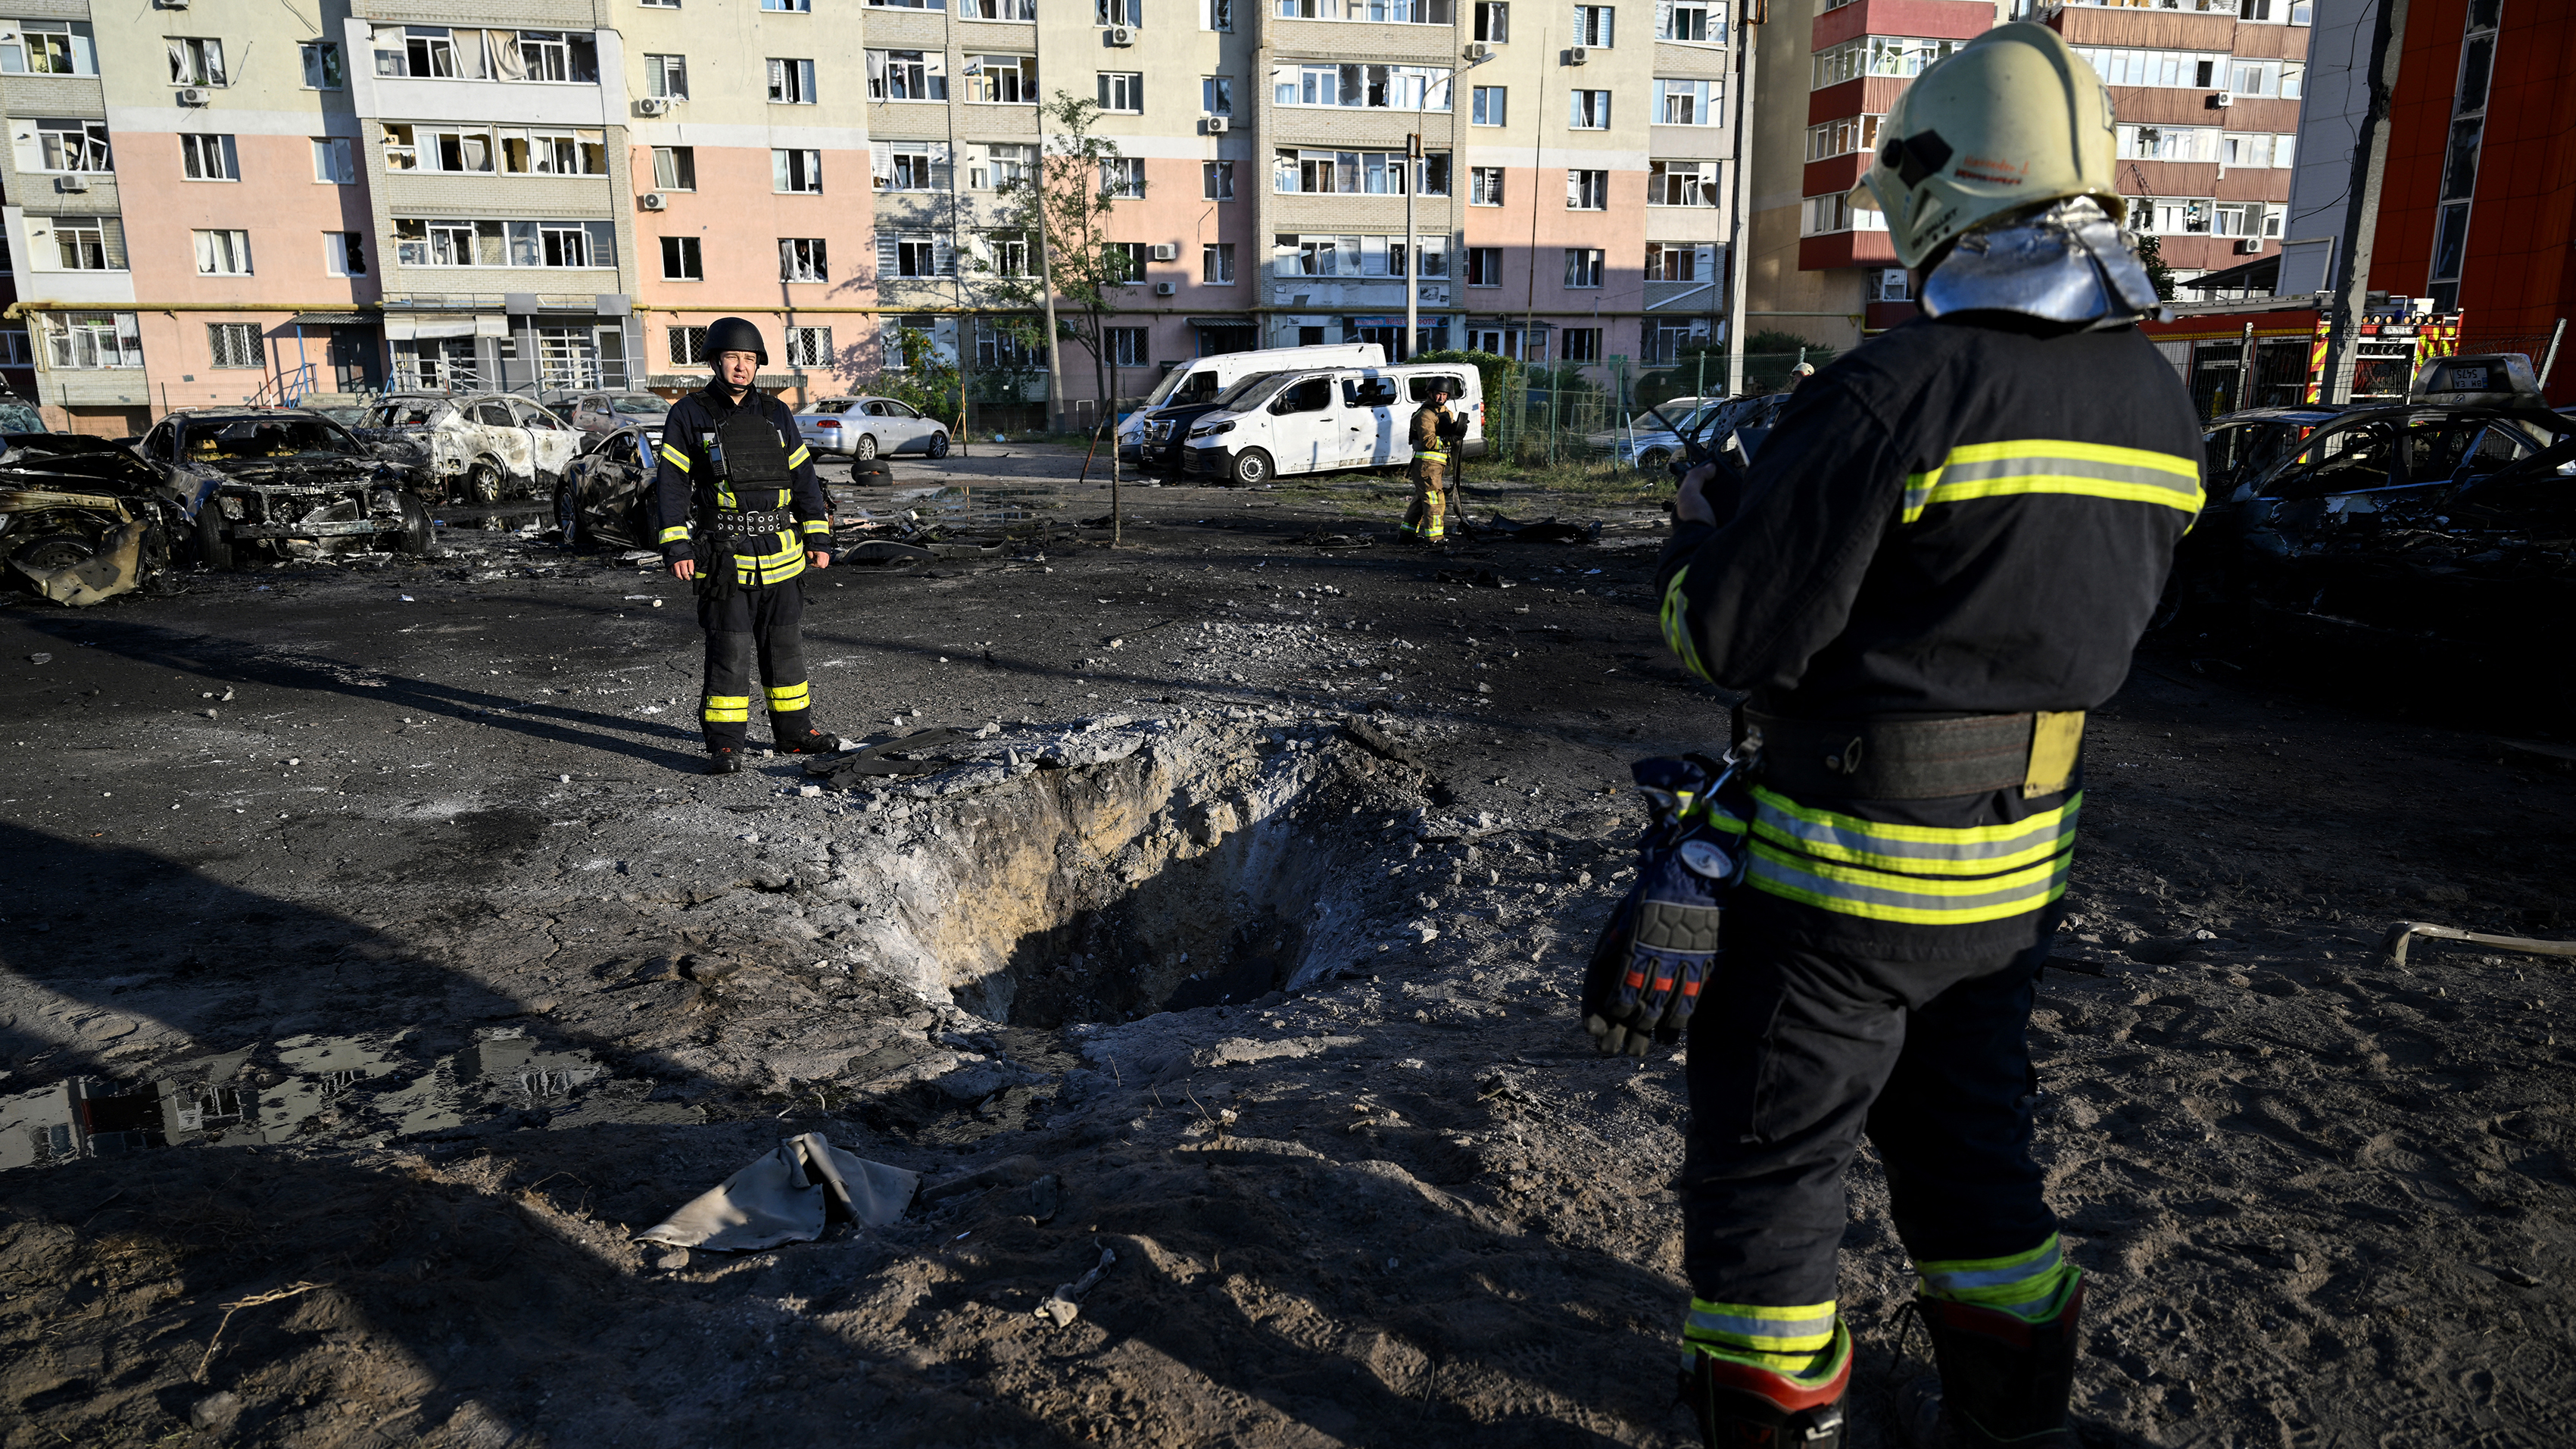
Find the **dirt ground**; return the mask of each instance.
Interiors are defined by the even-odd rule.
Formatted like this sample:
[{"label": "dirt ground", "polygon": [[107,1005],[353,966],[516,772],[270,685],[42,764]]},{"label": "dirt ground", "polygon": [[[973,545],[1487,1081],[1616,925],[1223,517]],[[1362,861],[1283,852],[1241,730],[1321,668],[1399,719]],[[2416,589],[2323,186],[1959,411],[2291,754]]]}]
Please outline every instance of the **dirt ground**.
[{"label": "dirt ground", "polygon": [[[727,780],[694,774],[697,638],[687,592],[649,567],[451,518],[449,557],[261,570],[74,614],[23,601],[2,610],[0,1099],[165,1090],[196,1106],[183,1144],[39,1161],[0,1173],[0,1444],[379,1445],[1687,1445],[1670,1391],[1679,1316],[1680,1063],[1597,1060],[1574,1019],[1583,955],[1628,866],[1627,760],[1722,740],[1728,700],[1670,665],[1653,629],[1651,502],[1469,487],[1473,511],[1605,522],[1597,540],[1473,540],[1440,559],[1391,546],[1391,479],[1265,491],[1130,489],[1119,549],[1067,526],[1109,507],[1057,449],[899,466],[897,510],[1008,510],[1056,529],[993,557],[816,576],[806,622],[822,726],[879,741],[938,724],[965,732],[936,775],[820,789],[788,760]],[[2576,1442],[2576,1147],[2567,962],[2425,943],[2399,968],[2379,946],[2395,920],[2564,937],[2576,908],[2576,778],[2393,679],[2327,698],[2178,647],[2154,647],[2092,727],[2071,916],[2035,1016],[2050,1193],[2092,1290],[2077,1400],[2097,1444],[2544,1447]],[[926,1175],[902,1222],[740,1256],[667,1249],[631,1235],[800,1132]],[[1854,1168],[1841,1300],[1864,1345],[1851,1405],[1858,1445],[1881,1445],[1907,1270],[1868,1154]],[[1108,1248],[1117,1258],[1067,1327],[1032,1312]]]}]

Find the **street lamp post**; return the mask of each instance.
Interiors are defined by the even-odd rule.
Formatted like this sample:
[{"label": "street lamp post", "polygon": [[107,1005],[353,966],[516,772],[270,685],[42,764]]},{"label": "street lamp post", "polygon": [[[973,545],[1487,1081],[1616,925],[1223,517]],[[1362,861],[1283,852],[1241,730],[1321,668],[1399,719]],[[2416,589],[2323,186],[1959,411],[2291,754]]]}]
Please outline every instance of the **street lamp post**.
[{"label": "street lamp post", "polygon": [[1417,129],[1408,136],[1405,181],[1406,207],[1405,298],[1405,328],[1397,362],[1407,360],[1418,342],[1419,256],[1415,214],[1415,194],[1421,178],[1423,146],[1420,130],[1421,114],[1418,96]]}]

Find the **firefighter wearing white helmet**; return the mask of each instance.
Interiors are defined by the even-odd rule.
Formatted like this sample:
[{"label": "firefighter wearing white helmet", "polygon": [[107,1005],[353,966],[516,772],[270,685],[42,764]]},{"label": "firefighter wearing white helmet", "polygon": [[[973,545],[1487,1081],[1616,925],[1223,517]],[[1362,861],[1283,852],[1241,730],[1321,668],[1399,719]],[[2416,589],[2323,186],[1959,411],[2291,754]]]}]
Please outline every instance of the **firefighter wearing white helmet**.
[{"label": "firefighter wearing white helmet", "polygon": [[[1689,1018],[1691,1122],[1682,1184],[1691,1303],[1684,1328],[1684,1393],[1711,1444],[1840,1445],[1853,1339],[1835,1304],[1846,1168],[1865,1134],[1886,1164],[1894,1226],[1912,1256],[1939,1377],[1909,1387],[1905,1432],[1919,1444],[2065,1446],[2083,1281],[2063,1251],[2029,1150],[2035,1077],[2024,1037],[2035,982],[2060,915],[2082,796],[2082,723],[2120,684],[2202,495],[2199,427],[2172,369],[2131,324],[2156,298],[2119,231],[2111,109],[2098,77],[2050,29],[2019,22],[1991,29],[1922,73],[1893,108],[1863,189],[1882,208],[1925,315],[1851,350],[1798,387],[1738,488],[1704,467],[1685,480],[1659,578],[1665,639],[1690,669],[1749,696],[1734,718],[1739,783],[1696,805],[1738,855],[1708,980]],[[1656,1039],[1644,1005],[1588,988],[1586,1022],[1604,1042],[1637,1051]]]}]

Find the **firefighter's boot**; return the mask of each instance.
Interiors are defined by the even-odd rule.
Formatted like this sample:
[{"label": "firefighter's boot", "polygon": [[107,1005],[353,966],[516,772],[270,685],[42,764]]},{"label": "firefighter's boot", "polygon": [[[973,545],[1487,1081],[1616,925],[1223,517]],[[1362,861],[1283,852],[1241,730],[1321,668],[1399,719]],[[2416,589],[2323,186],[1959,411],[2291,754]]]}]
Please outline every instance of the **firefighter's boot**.
[{"label": "firefighter's boot", "polygon": [[2007,1311],[1919,1294],[1913,1304],[1932,1340],[1938,1381],[1926,1376],[1900,1389],[1898,1432],[1917,1449],[2075,1449],[2078,1441],[2069,1421],[2083,1287],[2080,1279],[2072,1284],[2049,1317],[2034,1323]]},{"label": "firefighter's boot", "polygon": [[814,729],[799,713],[799,718],[792,723],[776,720],[775,749],[781,755],[827,755],[841,752],[845,747],[840,737]]},{"label": "firefighter's boot", "polygon": [[727,775],[741,773],[744,769],[743,751],[730,746],[716,746],[709,751],[705,773],[712,775]]},{"label": "firefighter's boot", "polygon": [[1848,1442],[1842,1408],[1852,1362],[1851,1341],[1838,1319],[1831,1345],[1806,1372],[1788,1373],[1686,1347],[1679,1392],[1710,1449],[1841,1449]]}]

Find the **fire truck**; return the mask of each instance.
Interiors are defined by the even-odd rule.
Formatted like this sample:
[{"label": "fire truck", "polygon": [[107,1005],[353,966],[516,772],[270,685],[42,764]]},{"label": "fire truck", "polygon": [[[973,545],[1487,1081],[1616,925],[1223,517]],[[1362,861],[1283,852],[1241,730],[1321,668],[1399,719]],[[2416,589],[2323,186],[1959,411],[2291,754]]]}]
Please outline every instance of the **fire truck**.
[{"label": "fire truck", "polygon": [[[2143,322],[2140,327],[2175,367],[2203,416],[2213,418],[2248,407],[2325,402],[2329,320],[2325,294],[2168,304],[2169,320]],[[2433,312],[2431,299],[2370,293],[2357,341],[2351,401],[2403,401],[2414,376],[2429,360],[2458,352],[2463,315]]]}]

